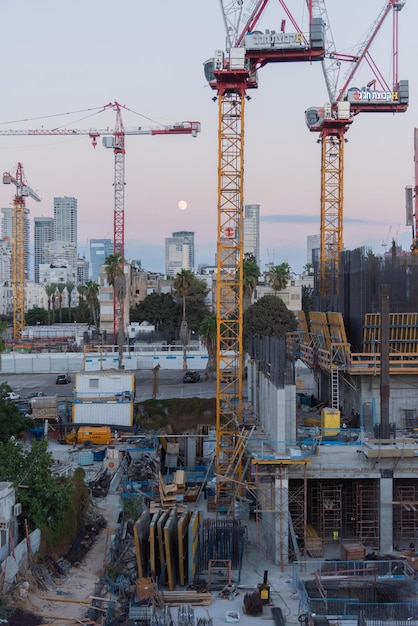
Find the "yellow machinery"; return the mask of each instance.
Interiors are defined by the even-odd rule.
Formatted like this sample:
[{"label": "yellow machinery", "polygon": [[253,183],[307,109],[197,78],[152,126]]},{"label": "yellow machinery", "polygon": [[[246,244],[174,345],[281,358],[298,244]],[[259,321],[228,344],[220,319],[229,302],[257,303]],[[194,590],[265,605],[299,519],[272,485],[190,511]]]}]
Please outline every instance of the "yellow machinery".
[{"label": "yellow machinery", "polygon": [[13,234],[13,273],[14,305],[14,339],[20,339],[25,326],[25,219],[25,197],[30,197],[39,203],[40,197],[27,185],[24,174],[22,163],[17,163],[15,175],[7,172],[3,174],[3,184],[9,184],[13,183],[16,187],[16,193],[14,199]]}]

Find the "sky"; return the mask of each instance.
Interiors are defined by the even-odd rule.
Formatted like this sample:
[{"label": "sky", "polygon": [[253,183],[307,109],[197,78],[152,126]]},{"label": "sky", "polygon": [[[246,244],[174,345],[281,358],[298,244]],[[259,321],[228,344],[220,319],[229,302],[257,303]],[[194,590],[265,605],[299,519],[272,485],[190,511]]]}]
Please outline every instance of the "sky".
[{"label": "sky", "polygon": [[[214,263],[217,234],[217,146],[218,108],[203,73],[203,62],[226,45],[220,0],[74,0],[65,3],[55,0],[17,0],[2,7],[2,97],[0,101],[0,133],[9,129],[114,128],[116,119],[113,109],[97,113],[105,104],[116,101],[127,108],[122,113],[125,127],[155,127],[183,121],[201,121],[200,136],[126,136],[125,179],[125,257],[141,259],[144,269],[164,272],[164,240],[177,230],[195,231],[195,264]],[[306,236],[319,233],[320,201],[320,149],[316,134],[308,133],[303,112],[310,106],[322,106],[328,99],[320,63],[269,64],[259,71],[259,86],[245,106],[245,152],[244,204],[261,204],[260,264],[288,262],[295,273],[301,272],[306,262]],[[414,128],[418,121],[418,79],[416,74],[418,3],[408,0],[399,15],[399,78],[409,80],[410,106],[405,114],[358,114],[346,136],[344,180],[344,248],[367,246],[379,254],[389,247],[393,238],[407,250],[412,240],[411,227],[405,226],[405,186],[414,184]],[[0,168],[10,172],[21,161],[29,185],[41,195],[41,203],[28,199],[31,216],[52,216],[54,196],[75,196],[78,200],[78,252],[87,257],[90,238],[113,238],[113,201],[114,156],[99,143],[94,150],[88,136],[0,136]],[[325,0],[337,51],[355,55],[388,0]],[[391,83],[392,69],[392,16],[390,12],[370,52],[382,75]],[[278,0],[271,0],[257,28],[279,30],[284,14]],[[302,29],[306,31],[306,5],[304,0],[287,0],[287,6]],[[0,184],[0,207],[13,203],[14,187]],[[364,86],[374,77],[366,64],[357,74],[355,87]],[[180,200],[188,202],[185,211],[177,207]],[[286,31],[295,29],[287,22]]]}]

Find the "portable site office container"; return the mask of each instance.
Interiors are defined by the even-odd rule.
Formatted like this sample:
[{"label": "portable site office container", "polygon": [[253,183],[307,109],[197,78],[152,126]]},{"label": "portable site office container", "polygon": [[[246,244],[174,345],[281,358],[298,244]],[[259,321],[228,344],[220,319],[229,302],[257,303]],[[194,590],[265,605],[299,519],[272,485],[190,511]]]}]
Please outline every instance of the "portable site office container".
[{"label": "portable site office container", "polygon": [[76,374],[74,389],[75,399],[84,400],[103,398],[110,398],[114,396],[118,397],[118,394],[124,394],[124,392],[130,392],[132,401],[134,399],[135,383],[135,379],[134,374],[116,371],[114,372],[96,372]]},{"label": "portable site office container", "polygon": [[133,424],[133,402],[128,402],[124,403],[100,401],[82,402],[78,403],[74,402],[72,406],[72,423],[77,424],[106,425],[113,427],[131,427]]},{"label": "portable site office container", "polygon": [[106,425],[116,427],[131,427],[133,423],[133,415],[135,387],[135,379],[134,374],[117,371],[113,372],[78,373],[75,378],[74,395],[72,410],[72,420],[74,424]]}]

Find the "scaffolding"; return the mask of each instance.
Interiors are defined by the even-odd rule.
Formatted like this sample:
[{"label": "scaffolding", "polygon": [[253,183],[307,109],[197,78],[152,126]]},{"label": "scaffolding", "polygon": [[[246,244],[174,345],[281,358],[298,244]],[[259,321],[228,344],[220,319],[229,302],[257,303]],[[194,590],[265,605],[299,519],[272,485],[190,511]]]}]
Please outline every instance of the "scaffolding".
[{"label": "scaffolding", "polygon": [[394,494],[395,498],[394,515],[394,542],[399,545],[405,540],[414,541],[418,536],[418,518],[417,514],[418,508],[418,489],[416,484],[410,484],[401,483],[395,485]]},{"label": "scaffolding", "polygon": [[378,483],[374,481],[363,482],[355,483],[355,509],[356,513],[355,524],[355,529],[356,537],[366,544],[379,545],[379,510]]}]

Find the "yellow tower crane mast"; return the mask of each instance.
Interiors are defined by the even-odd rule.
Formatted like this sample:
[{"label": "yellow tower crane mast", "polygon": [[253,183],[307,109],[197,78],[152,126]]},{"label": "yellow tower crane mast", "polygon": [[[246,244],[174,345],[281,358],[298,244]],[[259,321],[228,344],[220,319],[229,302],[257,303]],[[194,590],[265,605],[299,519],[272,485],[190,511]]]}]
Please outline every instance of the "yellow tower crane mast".
[{"label": "yellow tower crane mast", "polygon": [[318,61],[324,57],[324,31],[322,19],[312,19],[312,0],[307,0],[309,23],[309,33],[304,34],[292,16],[284,0],[278,0],[294,30],[286,33],[286,20],[276,21],[281,25],[280,30],[261,32],[255,29],[270,0],[220,0],[226,35],[226,51],[217,50],[214,57],[204,64],[206,78],[216,94],[212,99],[218,102],[218,199],[217,266],[216,293],[217,345],[216,438],[216,459],[217,467],[216,510],[227,514],[232,510],[237,484],[241,483],[243,468],[242,461],[245,444],[242,427],[242,392],[243,350],[242,331],[243,297],[242,279],[243,273],[244,141],[244,112],[248,89],[254,89],[258,87],[257,70],[269,63]]},{"label": "yellow tower crane mast", "polygon": [[6,172],[3,175],[3,184],[14,184],[16,187],[16,193],[14,198],[13,229],[13,276],[14,324],[14,339],[20,339],[25,326],[25,198],[29,197],[38,202],[41,200],[37,193],[28,186],[25,177],[22,163],[19,162],[16,167],[14,173]]}]

